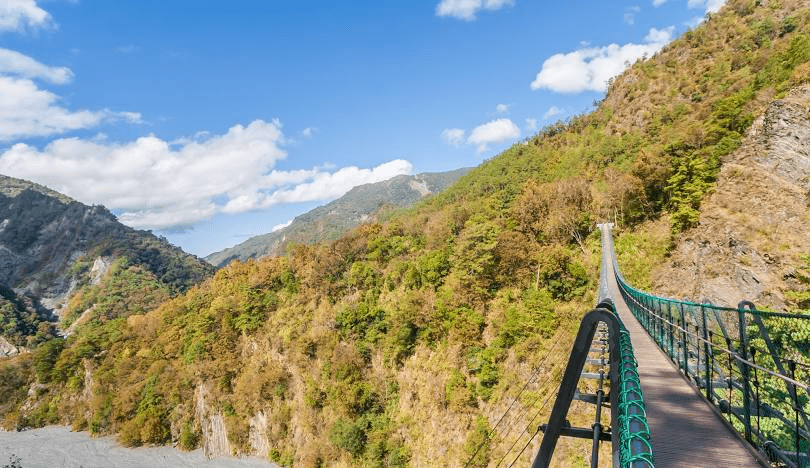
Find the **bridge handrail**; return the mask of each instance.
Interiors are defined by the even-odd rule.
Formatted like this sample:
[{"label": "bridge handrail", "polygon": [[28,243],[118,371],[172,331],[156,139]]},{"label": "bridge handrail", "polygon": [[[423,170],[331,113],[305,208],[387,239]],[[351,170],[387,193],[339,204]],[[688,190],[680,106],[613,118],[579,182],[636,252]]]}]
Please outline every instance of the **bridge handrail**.
[{"label": "bridge handrail", "polygon": [[[532,468],[548,468],[558,437],[566,431],[566,417],[590,349],[592,340],[599,324],[604,324],[608,332],[609,365],[611,424],[610,438],[612,442],[613,466],[624,468],[654,468],[649,426],[646,416],[646,409],[637,368],[637,364],[628,332],[618,315],[611,299],[606,299],[583,317],[572,349],[548,423],[543,429],[545,433]],[[581,429],[577,433],[590,433],[594,439],[591,467],[598,466],[598,442],[603,431],[598,416],[592,431]],[[602,400],[600,388],[597,393],[597,403]],[[597,416],[602,410],[597,404]]]},{"label": "bridge handrail", "polygon": [[[599,323],[604,323],[609,332],[610,366],[610,389],[611,427],[610,439],[612,443],[613,466],[623,468],[654,468],[654,459],[646,413],[646,408],[637,367],[637,363],[628,331],[616,311],[613,301],[609,296],[607,281],[609,270],[606,255],[603,251],[598,296],[599,303],[596,308],[584,316],[574,343],[545,433],[532,468],[546,468],[549,464],[558,438],[563,432],[566,416],[590,348],[589,344]],[[601,426],[598,416],[592,431],[594,442],[591,466],[598,466],[598,442],[600,438]],[[599,395],[597,399],[597,415],[601,412]]]},{"label": "bridge handrail", "polygon": [[[778,461],[789,467],[810,467],[810,420],[806,409],[810,401],[810,385],[796,376],[796,355],[806,359],[808,349],[792,350],[794,358],[787,360],[790,376],[782,363],[785,359],[771,339],[766,322],[775,327],[780,320],[797,321],[795,327],[805,331],[810,325],[810,315],[757,310],[752,303],[744,301],[735,308],[661,297],[636,289],[625,280],[619,268],[611,236],[605,238],[619,290],[632,312],[658,345],[683,372],[700,388],[705,390],[705,398],[729,416],[729,421],[745,438],[773,461]],[[770,369],[755,360],[757,351],[773,362],[775,369]],[[774,379],[764,393],[760,392],[761,381],[768,378]],[[733,338],[728,332],[736,326],[740,338]],[[808,363],[799,363],[804,369],[804,379],[808,378]],[[764,343],[765,347],[756,347],[751,344],[752,339]],[[722,369],[721,355],[726,355],[727,369]],[[725,347],[714,341],[718,337],[725,342]],[[767,421],[763,428],[760,423],[762,418]],[[690,314],[691,324],[687,320],[687,310]],[[795,417],[792,422],[785,413]]]},{"label": "bridge handrail", "polygon": [[[806,384],[774,371],[763,367],[751,361],[744,359],[735,351],[725,348],[705,339],[701,336],[685,329],[678,323],[669,321],[663,316],[650,312],[649,315],[672,327],[676,330],[687,334],[695,340],[713,347],[714,350],[730,355],[730,357],[739,363],[759,370],[779,379],[803,389],[807,391],[810,390],[810,385]],[[738,309],[723,308],[731,310],[736,311]],[[789,318],[796,318],[796,316],[790,315]],[[679,303],[681,302],[673,300],[673,303]],[[692,304],[687,302],[682,302],[685,304]],[[699,303],[694,305],[700,306]]]}]

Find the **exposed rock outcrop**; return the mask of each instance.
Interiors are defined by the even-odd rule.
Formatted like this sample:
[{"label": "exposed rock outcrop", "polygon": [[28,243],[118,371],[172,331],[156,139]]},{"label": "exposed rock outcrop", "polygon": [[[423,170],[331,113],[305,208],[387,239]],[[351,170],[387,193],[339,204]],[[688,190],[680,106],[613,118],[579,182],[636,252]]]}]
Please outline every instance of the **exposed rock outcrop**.
[{"label": "exposed rock outcrop", "polygon": [[0,357],[6,357],[15,356],[19,354],[19,348],[18,348],[4,338],[4,337],[0,336]]},{"label": "exposed rock outcrop", "polygon": [[232,455],[232,449],[229,443],[227,429],[223,418],[221,414],[217,412],[212,412],[206,400],[208,393],[206,385],[204,383],[197,386],[195,393],[196,406],[195,409],[195,419],[200,422],[202,435],[202,439],[201,444],[206,458],[212,458]]},{"label": "exposed rock outcrop", "polygon": [[249,441],[253,454],[261,456],[267,456],[271,449],[267,435],[268,422],[266,413],[260,411],[249,421]]},{"label": "exposed rock outcrop", "polygon": [[653,289],[680,298],[686,297],[695,300],[707,299],[717,304],[736,306],[740,300],[749,300],[759,305],[781,309],[785,307],[784,291],[794,286],[792,265],[799,263],[799,256],[810,253],[810,236],[806,233],[810,219],[810,85],[793,89],[785,98],[771,102],[764,114],[754,122],[741,146],[727,157],[723,164],[714,193],[705,199],[701,207],[699,226],[683,234],[668,264],[654,272]]}]

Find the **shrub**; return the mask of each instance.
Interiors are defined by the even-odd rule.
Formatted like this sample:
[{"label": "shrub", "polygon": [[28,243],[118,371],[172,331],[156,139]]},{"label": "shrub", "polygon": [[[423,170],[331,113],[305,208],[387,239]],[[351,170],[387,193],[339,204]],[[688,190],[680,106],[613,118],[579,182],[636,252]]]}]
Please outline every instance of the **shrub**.
[{"label": "shrub", "polygon": [[367,440],[365,423],[360,419],[350,422],[340,417],[332,427],[330,431],[330,441],[337,447],[347,451],[355,457],[360,456],[365,449],[365,445]]},{"label": "shrub", "polygon": [[34,367],[36,371],[37,378],[40,383],[46,384],[51,382],[54,366],[58,358],[65,346],[65,340],[58,338],[47,341],[39,346],[35,352],[34,357]]},{"label": "shrub", "polygon": [[475,421],[473,429],[468,433],[466,441],[464,445],[465,466],[483,468],[489,466],[490,454],[489,425],[487,419],[482,416],[478,416]]}]

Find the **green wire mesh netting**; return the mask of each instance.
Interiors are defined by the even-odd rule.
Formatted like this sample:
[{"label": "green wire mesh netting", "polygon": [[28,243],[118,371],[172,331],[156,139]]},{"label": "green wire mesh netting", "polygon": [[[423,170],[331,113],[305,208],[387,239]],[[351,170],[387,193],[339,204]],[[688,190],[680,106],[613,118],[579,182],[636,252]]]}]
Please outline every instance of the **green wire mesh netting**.
[{"label": "green wire mesh netting", "polygon": [[650,434],[637,366],[629,334],[620,320],[619,346],[618,393],[619,398],[618,419],[620,466],[634,468],[654,467],[653,456],[650,440]]},{"label": "green wire mesh netting", "polygon": [[736,308],[659,297],[633,288],[621,276],[618,265],[614,265],[618,284],[625,301],[635,316],[659,346],[695,384],[709,401],[719,408],[737,430],[773,462],[782,463],[786,466],[810,467],[810,418],[810,395],[808,391],[810,380],[810,314],[756,310],[752,303],[743,302]]}]

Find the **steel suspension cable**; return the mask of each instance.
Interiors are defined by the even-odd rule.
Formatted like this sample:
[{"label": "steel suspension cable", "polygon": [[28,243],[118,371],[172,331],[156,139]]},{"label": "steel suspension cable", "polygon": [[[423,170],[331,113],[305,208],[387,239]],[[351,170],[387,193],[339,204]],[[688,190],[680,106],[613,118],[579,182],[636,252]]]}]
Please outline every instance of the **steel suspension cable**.
[{"label": "steel suspension cable", "polygon": [[538,426],[538,428],[530,438],[524,446],[523,448],[517,456],[509,466],[509,468],[513,466],[528,447],[540,431]]},{"label": "steel suspension cable", "polygon": [[[475,451],[465,464],[465,468],[468,467],[478,454],[483,446],[492,440],[492,436],[495,432],[497,428],[511,410],[514,405],[518,400],[521,395],[537,376],[542,368],[542,366],[559,344],[561,340],[555,339],[553,343],[552,347],[546,352],[541,361],[535,368],[532,374],[515,397],[512,402],[493,427],[487,434],[483,441],[478,446]],[[558,332],[555,336],[562,333]],[[509,432],[511,433],[511,428]]]},{"label": "steel suspension cable", "polygon": [[[546,397],[540,408],[537,410],[527,426],[527,428],[531,426],[541,411],[545,408],[554,392],[550,391]],[[522,435],[518,435],[518,436],[507,451],[501,458],[496,466],[496,468],[500,466],[503,461],[512,450],[520,439]],[[533,439],[533,435],[529,442]],[[528,432],[525,428],[524,431]]]},{"label": "steel suspension cable", "polygon": [[[543,394],[539,394],[526,405],[522,405],[521,409],[514,418],[515,421],[519,421],[540,398]],[[516,425],[512,424],[506,432],[502,434],[501,438],[504,440],[511,434]],[[547,357],[559,346],[562,340],[555,340],[554,346],[549,350],[546,356]],[[550,374],[539,386],[541,388],[545,387],[552,378]],[[542,363],[545,363],[545,357]],[[534,378],[537,374],[535,372]]]}]

